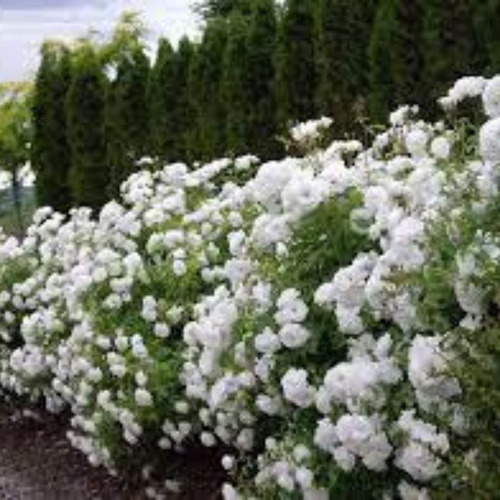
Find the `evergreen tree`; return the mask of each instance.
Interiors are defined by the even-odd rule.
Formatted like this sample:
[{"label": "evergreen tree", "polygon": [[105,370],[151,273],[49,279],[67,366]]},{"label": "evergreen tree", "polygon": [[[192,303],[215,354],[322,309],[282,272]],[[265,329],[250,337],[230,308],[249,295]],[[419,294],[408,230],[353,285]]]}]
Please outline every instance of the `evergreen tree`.
[{"label": "evergreen tree", "polygon": [[104,99],[106,92],[106,82],[99,57],[94,47],[88,42],[84,42],[76,49],[73,59],[73,65],[71,83],[67,95],[66,108],[68,135],[71,152],[71,161],[70,180],[74,202],[79,205],[85,205],[95,209],[100,208],[107,200],[106,192],[108,187],[109,175],[106,165],[106,150],[104,132]]},{"label": "evergreen tree", "polygon": [[277,139],[277,101],[275,91],[275,80],[276,76],[274,61],[275,48],[277,40],[277,17],[273,0],[255,0],[248,36],[247,49],[247,62],[248,100],[250,104],[248,112],[248,138],[247,143],[251,151],[265,159],[277,158],[281,151],[281,146]]},{"label": "evergreen tree", "polygon": [[178,49],[174,55],[174,78],[176,90],[175,91],[175,104],[170,111],[170,115],[175,131],[176,140],[173,145],[171,159],[174,161],[189,161],[188,137],[193,124],[194,114],[189,92],[189,80],[190,70],[194,55],[194,47],[188,38],[184,38],[180,41]]},{"label": "evergreen tree", "polygon": [[188,157],[189,161],[199,160],[202,154],[201,139],[201,127],[199,126],[201,109],[200,103],[202,94],[202,90],[199,85],[201,72],[200,44],[193,45],[193,52],[189,69],[188,80],[188,91],[191,113],[192,111],[192,122],[187,137],[187,141]]},{"label": "evergreen tree", "polygon": [[168,161],[173,139],[170,136],[170,119],[169,115],[170,111],[170,101],[175,97],[176,89],[172,85],[174,70],[174,51],[169,41],[165,39],[161,39],[159,45],[156,61],[151,72],[149,86],[149,100],[153,150],[155,154],[164,161]]},{"label": "evergreen tree", "polygon": [[192,135],[191,142],[199,159],[207,160],[224,154],[226,149],[225,118],[226,107],[223,98],[222,86],[223,82],[223,67],[227,36],[226,21],[221,19],[215,19],[208,24],[201,44],[198,50],[191,76],[191,93],[196,114],[195,121],[195,129]]},{"label": "evergreen tree", "polygon": [[193,125],[193,114],[189,91],[189,75],[194,53],[194,47],[188,38],[182,38],[179,44],[178,50],[174,51],[169,42],[164,39],[160,42],[157,59],[152,71],[150,83],[150,103],[153,134],[156,154],[164,161],[172,162],[177,161],[187,161],[189,156],[187,143],[189,131]]},{"label": "evergreen tree", "polygon": [[426,0],[423,4],[423,18],[421,50],[423,55],[423,70],[424,80],[423,84],[427,98],[426,108],[433,109],[436,101],[449,87],[460,76],[482,72],[486,69],[488,56],[485,48],[481,42],[481,35],[476,32],[476,19],[478,3],[476,0]]},{"label": "evergreen tree", "polygon": [[487,65],[486,72],[491,75],[500,73],[500,38],[498,35],[500,32],[500,0],[485,0],[481,2],[477,2],[475,6],[476,36],[480,41],[487,55]]},{"label": "evergreen tree", "polygon": [[226,108],[226,128],[227,148],[229,153],[235,156],[248,153],[247,138],[247,122],[250,109],[255,103],[249,101],[248,91],[250,86],[248,79],[249,63],[247,49],[248,19],[239,12],[234,12],[229,19],[228,39],[224,62],[223,97]]},{"label": "evergreen tree", "polygon": [[409,2],[402,0],[380,0],[371,36],[370,51],[370,69],[371,103],[372,118],[379,121],[386,121],[389,112],[398,105],[406,103],[413,104],[423,102],[422,77],[421,26],[422,22],[422,0],[416,0]]},{"label": "evergreen tree", "polygon": [[290,121],[303,121],[316,115],[315,98],[317,79],[317,75],[315,63],[315,25],[314,0],[288,0],[285,5],[280,31],[278,53],[278,73],[277,78],[279,106],[279,118],[281,125]]},{"label": "evergreen tree", "polygon": [[47,41],[42,48],[42,59],[36,77],[33,100],[33,138],[31,152],[31,162],[36,175],[36,190],[38,205],[48,205],[61,212],[65,212],[71,207],[71,196],[68,175],[71,162],[66,125],[65,102],[70,76],[70,56],[68,50],[62,45]]},{"label": "evergreen tree", "polygon": [[334,118],[334,126],[337,133],[344,133],[352,130],[357,118],[356,114],[359,107],[366,108],[365,100],[368,93],[369,70],[368,51],[372,24],[375,11],[375,2],[371,0],[366,0],[362,2],[353,2],[349,0],[320,0],[318,5],[317,26],[317,38],[316,57],[318,69],[317,108],[320,113]]},{"label": "evergreen tree", "polygon": [[250,14],[252,7],[252,0],[205,0],[196,4],[194,10],[206,20],[212,19],[216,17],[229,17],[232,13],[237,12],[244,14]]},{"label": "evergreen tree", "polygon": [[121,53],[117,64],[116,79],[108,86],[106,101],[106,120],[107,158],[110,171],[110,186],[109,195],[114,196],[118,193],[120,184],[132,173],[137,169],[137,161],[150,151],[150,137],[147,95],[147,89],[149,70],[149,61],[142,47],[138,43]]},{"label": "evergreen tree", "polygon": [[105,113],[105,129],[107,153],[107,160],[110,176],[108,194],[112,197],[118,194],[120,184],[133,172],[137,169],[137,161],[151,150],[151,140],[147,90],[150,70],[149,61],[144,51],[144,43],[145,29],[137,14],[126,12],[121,18],[113,33],[111,40],[99,49],[99,54],[106,70],[114,72],[115,76],[107,87]]}]

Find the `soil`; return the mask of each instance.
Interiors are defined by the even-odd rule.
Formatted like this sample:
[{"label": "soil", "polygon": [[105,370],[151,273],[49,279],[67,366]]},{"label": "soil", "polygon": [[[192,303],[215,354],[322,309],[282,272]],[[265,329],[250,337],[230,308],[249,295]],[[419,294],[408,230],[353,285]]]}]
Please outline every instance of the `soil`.
[{"label": "soil", "polygon": [[[92,467],[81,452],[71,447],[65,435],[66,425],[64,420],[56,416],[36,413],[27,418],[20,413],[6,410],[0,410],[0,500],[137,500],[146,498],[144,485],[133,484],[124,477],[118,478],[109,475],[105,469]],[[220,465],[220,451],[215,450],[197,449],[182,455],[171,456],[163,467],[169,477],[181,482],[181,491],[177,494],[170,493],[165,495],[164,499],[199,500],[214,500],[219,498],[220,485],[224,478]]]}]

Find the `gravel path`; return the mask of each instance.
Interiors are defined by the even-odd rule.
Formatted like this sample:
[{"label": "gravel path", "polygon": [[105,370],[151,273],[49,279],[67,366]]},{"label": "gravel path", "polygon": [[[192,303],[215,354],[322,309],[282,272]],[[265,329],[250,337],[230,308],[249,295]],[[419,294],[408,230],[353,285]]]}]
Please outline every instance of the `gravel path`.
[{"label": "gravel path", "polygon": [[[0,500],[137,500],[145,498],[144,489],[127,484],[122,480],[111,477],[104,469],[91,467],[82,454],[70,446],[64,434],[64,426],[58,418],[45,414],[42,419],[26,418],[0,411]],[[216,453],[201,450],[190,455],[174,457],[168,464],[169,473],[184,484],[181,494],[165,497],[186,500],[214,500],[218,498],[219,485],[223,478],[217,464],[221,462]]]}]

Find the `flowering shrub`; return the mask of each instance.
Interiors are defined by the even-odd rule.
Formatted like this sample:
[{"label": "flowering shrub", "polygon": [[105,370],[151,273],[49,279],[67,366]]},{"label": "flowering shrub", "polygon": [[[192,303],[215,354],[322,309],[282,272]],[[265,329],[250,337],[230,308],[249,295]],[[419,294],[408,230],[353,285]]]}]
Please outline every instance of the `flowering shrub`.
[{"label": "flowering shrub", "polygon": [[[325,150],[314,147],[329,122],[326,118],[294,128],[294,142],[306,141],[309,155],[260,165],[255,157],[216,161],[191,171],[183,164],[170,165],[159,171],[136,173],[122,187],[121,202],[109,202],[94,219],[86,208],[73,210],[67,219],[46,207],[39,210],[22,242],[0,234],[0,383],[4,392],[43,402],[50,411],[71,410],[70,441],[95,464],[103,464],[113,470],[133,459],[148,462],[163,449],[181,451],[194,439],[209,447],[223,444],[234,451],[221,459],[229,479],[222,489],[226,498],[383,498],[424,499],[435,493],[461,492],[472,497],[497,491],[495,452],[498,423],[498,291],[500,244],[498,177],[500,150],[500,78],[462,78],[442,101],[448,111],[466,98],[481,98],[488,120],[477,133],[453,120],[430,124],[417,119],[415,108],[403,107],[390,116],[390,127],[366,146],[356,141],[334,142]],[[149,497],[161,494],[148,488]]]}]

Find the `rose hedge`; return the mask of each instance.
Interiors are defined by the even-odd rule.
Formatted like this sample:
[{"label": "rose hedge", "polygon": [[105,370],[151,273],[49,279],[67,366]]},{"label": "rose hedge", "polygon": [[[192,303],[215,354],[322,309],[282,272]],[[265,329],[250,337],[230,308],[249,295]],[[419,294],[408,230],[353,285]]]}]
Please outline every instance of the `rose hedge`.
[{"label": "rose hedge", "polygon": [[[252,156],[219,160],[191,171],[181,163],[135,174],[124,183],[120,202],[109,202],[95,218],[87,208],[74,209],[67,218],[47,208],[39,209],[23,241],[0,235],[0,384],[4,395],[45,404],[50,411],[71,411],[70,441],[94,464],[104,464],[112,471],[131,462],[146,465],[165,450],[182,451],[196,439],[206,446],[228,445],[233,451],[221,460],[231,480],[222,488],[226,498],[386,498],[421,499],[454,495],[491,498],[498,490],[499,398],[500,229],[499,176],[500,152],[500,78],[467,78],[460,79],[441,102],[446,111],[442,123],[419,121],[416,108],[402,107],[390,116],[390,126],[367,146],[355,141],[334,141],[325,150],[317,147],[330,120],[311,121],[292,129],[292,141],[309,152],[303,157],[262,164]],[[475,129],[459,116],[463,100],[480,100],[487,119]],[[162,492],[149,487],[148,496],[161,498]],[[168,477],[165,488],[176,488]]]}]

